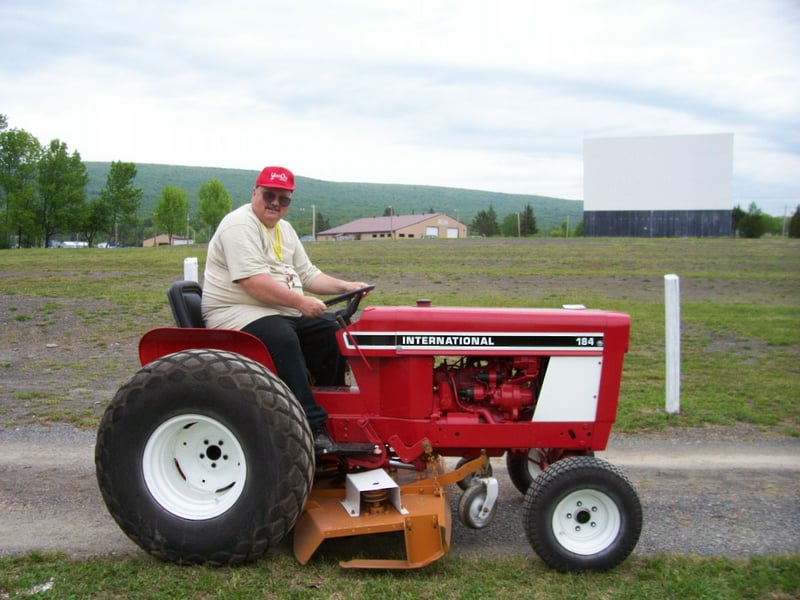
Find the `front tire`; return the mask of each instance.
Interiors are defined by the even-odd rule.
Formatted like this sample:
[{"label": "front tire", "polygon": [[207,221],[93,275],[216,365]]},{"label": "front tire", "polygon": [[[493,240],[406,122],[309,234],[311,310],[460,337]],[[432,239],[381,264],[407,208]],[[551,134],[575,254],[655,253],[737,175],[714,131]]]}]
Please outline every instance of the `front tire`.
[{"label": "front tire", "polygon": [[290,531],[305,505],[312,483],[314,464],[313,442],[302,408],[283,382],[263,366],[238,354],[214,350],[190,350],[171,354],[146,365],[120,389],[106,411],[98,429],[95,460],[98,483],[107,508],[122,530],[144,550],[162,559],[183,564],[237,564],[254,559],[279,542]]},{"label": "front tire", "polygon": [[525,494],[533,482],[542,472],[547,464],[547,451],[540,448],[531,448],[525,453],[507,451],[506,460],[507,472],[512,483],[520,493]]},{"label": "front tire", "polygon": [[523,505],[523,522],[526,535],[535,552],[551,567],[562,572],[583,571],[606,571],[618,565],[631,553],[638,541],[642,525],[642,509],[637,493],[625,475],[613,465],[594,457],[582,456],[564,459],[553,463],[536,478],[526,493]]}]

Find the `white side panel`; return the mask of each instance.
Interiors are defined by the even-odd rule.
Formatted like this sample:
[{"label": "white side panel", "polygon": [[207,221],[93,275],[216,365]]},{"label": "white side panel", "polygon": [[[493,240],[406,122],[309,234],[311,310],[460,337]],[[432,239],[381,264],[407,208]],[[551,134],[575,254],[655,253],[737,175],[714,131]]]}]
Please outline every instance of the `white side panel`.
[{"label": "white side panel", "polygon": [[551,357],[547,369],[539,398],[533,418],[533,422],[595,422],[602,361],[600,356],[567,356],[565,357]]}]

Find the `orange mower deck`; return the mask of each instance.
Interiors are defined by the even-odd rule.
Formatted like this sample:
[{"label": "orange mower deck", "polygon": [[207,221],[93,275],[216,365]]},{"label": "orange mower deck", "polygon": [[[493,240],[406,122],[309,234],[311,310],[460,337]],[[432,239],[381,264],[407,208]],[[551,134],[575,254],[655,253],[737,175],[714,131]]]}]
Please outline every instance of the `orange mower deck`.
[{"label": "orange mower deck", "polygon": [[409,569],[425,567],[449,552],[451,535],[451,511],[445,487],[483,468],[488,459],[483,455],[452,471],[440,475],[436,474],[404,485],[397,485],[382,468],[349,476],[345,488],[314,487],[303,513],[294,528],[294,555],[301,564],[305,564],[326,539],[394,532],[404,532],[406,559],[357,559],[339,562],[343,568],[392,569]]}]

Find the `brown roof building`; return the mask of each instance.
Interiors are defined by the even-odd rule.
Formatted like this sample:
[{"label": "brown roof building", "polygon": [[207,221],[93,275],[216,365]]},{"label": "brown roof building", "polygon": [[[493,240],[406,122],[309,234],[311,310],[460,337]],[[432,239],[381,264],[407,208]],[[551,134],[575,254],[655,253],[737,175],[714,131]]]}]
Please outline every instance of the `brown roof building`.
[{"label": "brown roof building", "polygon": [[355,239],[360,240],[391,239],[436,238],[450,239],[465,238],[467,234],[467,226],[443,213],[431,213],[419,215],[398,215],[375,217],[365,217],[340,226],[317,233],[317,240]]}]

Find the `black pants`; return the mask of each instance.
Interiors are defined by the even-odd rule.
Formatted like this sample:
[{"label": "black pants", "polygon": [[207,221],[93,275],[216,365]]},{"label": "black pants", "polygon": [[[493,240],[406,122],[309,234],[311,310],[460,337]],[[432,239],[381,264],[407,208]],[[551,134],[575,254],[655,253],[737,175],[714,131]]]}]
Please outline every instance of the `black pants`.
[{"label": "black pants", "polygon": [[273,316],[267,316],[252,322],[243,328],[243,331],[254,335],[263,341],[270,353],[277,370],[277,374],[287,385],[303,407],[312,431],[324,426],[327,420],[327,411],[317,403],[312,393],[309,375],[315,386],[343,386],[346,362],[340,353],[335,336],[339,326],[332,316],[327,314],[317,318]]}]

